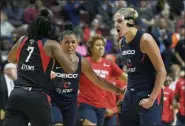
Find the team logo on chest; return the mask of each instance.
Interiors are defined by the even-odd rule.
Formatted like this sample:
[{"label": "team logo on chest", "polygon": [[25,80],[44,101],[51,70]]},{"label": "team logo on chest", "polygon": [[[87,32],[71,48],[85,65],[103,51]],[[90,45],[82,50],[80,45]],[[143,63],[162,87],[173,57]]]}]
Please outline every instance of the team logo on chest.
[{"label": "team logo on chest", "polygon": [[122,50],[122,55],[134,55],[135,54],[135,50],[124,50],[123,52]]},{"label": "team logo on chest", "polygon": [[71,86],[71,82],[67,81],[66,82],[62,82],[62,85],[61,83],[62,86],[58,86],[58,88],[56,88],[56,92],[59,94],[62,94],[71,93],[73,90]]},{"label": "team logo on chest", "polygon": [[132,61],[129,59],[126,60],[126,65],[128,69],[128,72],[135,72],[136,71],[136,67],[133,67],[132,65]]}]

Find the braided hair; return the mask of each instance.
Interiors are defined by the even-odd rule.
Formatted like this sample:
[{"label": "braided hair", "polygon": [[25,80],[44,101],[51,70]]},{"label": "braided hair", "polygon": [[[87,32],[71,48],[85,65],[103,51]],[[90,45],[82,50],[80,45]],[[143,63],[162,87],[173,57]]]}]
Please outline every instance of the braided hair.
[{"label": "braided hair", "polygon": [[64,31],[61,33],[60,40],[63,40],[64,36],[69,35],[75,35],[76,38],[76,35],[73,30],[73,26],[71,22],[68,22],[64,24]]},{"label": "braided hair", "polygon": [[29,25],[27,29],[27,35],[29,39],[45,38],[51,38],[52,34],[52,24],[51,20],[49,16],[49,11],[46,9],[41,9],[40,13]]}]

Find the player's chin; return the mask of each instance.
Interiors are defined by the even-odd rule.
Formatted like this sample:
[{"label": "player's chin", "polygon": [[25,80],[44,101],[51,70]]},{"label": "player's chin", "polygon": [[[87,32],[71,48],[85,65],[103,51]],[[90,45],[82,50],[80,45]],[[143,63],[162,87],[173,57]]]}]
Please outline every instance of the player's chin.
[{"label": "player's chin", "polygon": [[103,57],[104,55],[104,53],[100,53],[100,57]]},{"label": "player's chin", "polygon": [[73,50],[68,50],[67,53],[70,54],[74,54],[76,52]]}]

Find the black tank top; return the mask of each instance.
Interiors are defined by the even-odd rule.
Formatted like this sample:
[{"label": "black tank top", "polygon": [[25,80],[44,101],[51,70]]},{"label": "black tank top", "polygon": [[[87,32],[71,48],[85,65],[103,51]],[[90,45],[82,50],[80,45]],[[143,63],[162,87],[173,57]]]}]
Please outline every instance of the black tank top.
[{"label": "black tank top", "polygon": [[155,70],[148,56],[140,51],[140,42],[141,38],[144,33],[140,30],[138,30],[135,37],[134,38],[130,43],[125,42],[125,38],[122,39],[121,44],[121,51],[124,60],[124,64],[127,66],[128,70],[128,88],[132,89],[145,90],[152,90],[154,86],[156,76],[155,75]]},{"label": "black tank top", "polygon": [[51,58],[48,56],[46,54],[43,47],[47,39],[43,39],[39,40],[28,39],[26,36],[21,43],[19,48],[18,51],[17,55],[18,73],[17,86],[27,86],[37,88],[43,88],[44,90],[48,90],[48,83],[50,79],[50,73],[52,68],[53,62],[52,58]]},{"label": "black tank top", "polygon": [[76,54],[79,58],[78,68],[76,72],[72,74],[69,74],[64,71],[60,66],[59,63],[56,63],[54,69],[55,74],[56,72],[56,78],[53,80],[51,82],[52,89],[53,89],[50,94],[52,101],[60,106],[62,106],[61,105],[66,107],[66,106],[70,107],[72,105],[76,105],[77,99],[78,90],[79,86],[79,81],[81,70],[81,58],[80,54],[76,53]]}]

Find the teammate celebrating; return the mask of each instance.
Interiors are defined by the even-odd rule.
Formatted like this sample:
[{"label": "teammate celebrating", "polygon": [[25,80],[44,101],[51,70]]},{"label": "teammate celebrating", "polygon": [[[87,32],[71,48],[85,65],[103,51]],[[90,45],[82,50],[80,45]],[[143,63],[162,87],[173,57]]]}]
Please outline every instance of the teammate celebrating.
[{"label": "teammate celebrating", "polygon": [[123,39],[120,40],[120,46],[124,60],[124,64],[128,67],[128,80],[127,89],[123,101],[121,111],[121,121],[120,119],[121,126],[153,126],[158,125],[161,121],[161,108],[160,103],[157,98],[161,90],[162,85],[163,85],[166,78],[166,71],[160,53],[159,49],[155,41],[151,35],[135,28],[135,21],[138,16],[137,11],[132,8],[121,8],[116,12],[114,16],[115,24],[119,37]]},{"label": "teammate celebrating", "polygon": [[[101,83],[97,81],[92,81],[87,74],[84,73],[84,70],[80,78],[80,84],[78,101],[79,103],[79,110],[80,118],[82,121],[82,125],[103,125],[106,109],[106,104],[105,99],[106,95],[106,91],[98,87],[101,86]],[[100,35],[93,35],[88,43],[88,46],[90,55],[91,56],[86,58],[91,64],[94,71],[98,76],[110,82],[113,77],[118,78],[123,80],[127,80],[127,77],[125,73],[114,63],[102,57],[104,55],[105,49],[105,43],[104,38]],[[109,86],[113,86],[111,83]]]},{"label": "teammate celebrating", "polygon": [[50,79],[50,74],[52,66],[52,59],[55,58],[64,69],[68,72],[75,72],[77,68],[78,57],[73,56],[73,64],[68,56],[64,53],[63,49],[61,49],[59,44],[55,41],[50,39],[52,35],[52,25],[51,21],[49,17],[49,11],[46,9],[42,9],[40,13],[29,25],[27,32],[27,36],[21,37],[18,41],[12,48],[8,56],[8,61],[13,63],[17,62],[18,68],[18,74],[17,83],[8,100],[6,113],[5,118],[5,126],[27,126],[29,121],[32,126],[50,126],[52,122],[49,101],[49,96],[47,95],[48,91],[48,83]]},{"label": "teammate celebrating", "polygon": [[87,76],[89,80],[96,84],[102,88],[118,93],[122,90],[108,83],[102,79],[97,76],[93,71],[90,65],[86,59],[82,57],[77,53],[75,52],[78,45],[78,41],[76,36],[74,32],[73,31],[72,25],[71,23],[67,23],[66,25],[65,23],[64,31],[61,36],[61,42],[60,40],[61,47],[65,52],[71,55],[77,55],[79,58],[78,68],[77,71],[71,74],[66,73],[64,69],[60,68],[59,64],[57,62],[54,68],[54,73],[53,71],[52,76],[55,72],[57,78],[53,79],[53,91],[51,92],[52,110],[52,115],[53,123],[57,126],[62,126],[60,125],[69,126],[74,126],[76,125],[77,115],[77,98],[79,83],[80,73],[83,72],[83,74]]}]

